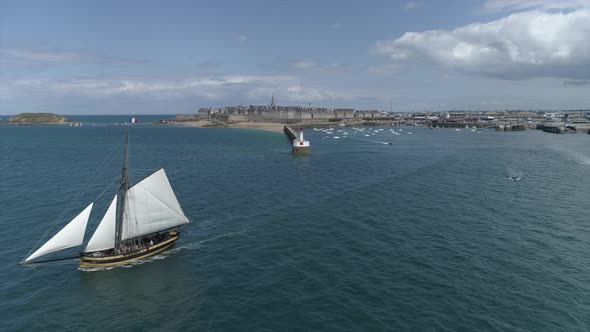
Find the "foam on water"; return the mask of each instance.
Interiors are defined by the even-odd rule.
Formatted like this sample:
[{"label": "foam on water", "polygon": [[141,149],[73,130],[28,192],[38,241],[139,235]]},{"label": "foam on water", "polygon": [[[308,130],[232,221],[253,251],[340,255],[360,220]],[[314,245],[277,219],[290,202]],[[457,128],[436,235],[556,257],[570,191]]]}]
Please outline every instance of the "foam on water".
[{"label": "foam on water", "polygon": [[583,165],[589,165],[590,167],[590,157],[580,153],[575,152],[571,152],[571,154],[577,162]]}]

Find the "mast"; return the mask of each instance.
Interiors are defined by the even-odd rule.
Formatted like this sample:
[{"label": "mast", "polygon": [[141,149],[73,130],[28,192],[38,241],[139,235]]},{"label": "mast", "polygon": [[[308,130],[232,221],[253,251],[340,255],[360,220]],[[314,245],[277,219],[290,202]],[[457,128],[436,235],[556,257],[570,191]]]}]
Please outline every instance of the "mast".
[{"label": "mast", "polygon": [[115,248],[116,251],[120,249],[121,240],[123,228],[123,224],[125,209],[125,205],[128,188],[129,190],[128,177],[128,129],[126,128],[125,134],[124,157],[120,186],[119,193],[118,191],[119,199],[119,212],[116,221]]}]

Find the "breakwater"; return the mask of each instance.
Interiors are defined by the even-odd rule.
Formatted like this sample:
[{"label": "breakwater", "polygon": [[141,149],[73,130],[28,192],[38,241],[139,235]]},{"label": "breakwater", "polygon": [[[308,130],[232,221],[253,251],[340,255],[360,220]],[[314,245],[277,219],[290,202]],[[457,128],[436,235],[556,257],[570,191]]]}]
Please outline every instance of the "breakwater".
[{"label": "breakwater", "polygon": [[290,127],[285,125],[283,129],[283,131],[288,138],[291,142],[297,138],[297,133]]},{"label": "breakwater", "polygon": [[538,124],[536,127],[536,129],[541,130],[545,132],[561,134],[559,133],[565,133],[566,129],[565,130],[565,126],[557,125],[552,125]]},{"label": "breakwater", "polygon": [[545,132],[561,134],[564,133],[571,133],[590,134],[590,125],[585,123],[579,124],[566,124],[566,125],[558,123],[551,124],[538,124],[535,129],[541,130]]},{"label": "breakwater", "polygon": [[441,128],[466,128],[464,127],[481,129],[486,128],[491,128],[495,126],[495,124],[493,124],[482,122],[454,122],[434,121],[430,121],[425,124],[429,127],[436,128],[436,127]]},{"label": "breakwater", "polygon": [[495,126],[496,131],[522,131],[527,130],[527,128],[526,124],[499,124]]},{"label": "breakwater", "polygon": [[284,132],[290,141],[292,146],[292,153],[295,155],[301,155],[305,156],[309,155],[311,151],[310,142],[303,139],[303,131],[301,128],[298,136],[297,132],[291,127],[285,125],[283,129]]}]

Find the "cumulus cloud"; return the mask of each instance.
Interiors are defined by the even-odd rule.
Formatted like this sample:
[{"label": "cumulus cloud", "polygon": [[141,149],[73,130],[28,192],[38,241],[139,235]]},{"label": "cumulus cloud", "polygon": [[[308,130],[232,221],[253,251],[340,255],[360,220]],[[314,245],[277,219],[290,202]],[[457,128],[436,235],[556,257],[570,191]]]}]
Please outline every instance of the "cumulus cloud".
[{"label": "cumulus cloud", "polygon": [[590,77],[590,13],[590,9],[586,8],[565,13],[559,12],[554,13],[535,10],[512,14],[506,17],[486,23],[476,23],[451,30],[437,30],[421,32],[408,32],[396,39],[376,42],[375,52],[388,57],[396,64],[431,64],[467,73],[509,79],[516,79],[532,77],[556,77],[577,79]]}]

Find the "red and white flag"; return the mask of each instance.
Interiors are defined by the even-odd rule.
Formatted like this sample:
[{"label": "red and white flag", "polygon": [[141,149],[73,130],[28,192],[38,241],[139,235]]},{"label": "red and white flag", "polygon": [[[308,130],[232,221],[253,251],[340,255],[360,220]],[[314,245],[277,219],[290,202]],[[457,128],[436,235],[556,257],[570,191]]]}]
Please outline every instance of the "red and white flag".
[{"label": "red and white flag", "polygon": [[131,117],[130,122],[130,123],[134,124],[138,122],[137,118],[133,117]]}]

